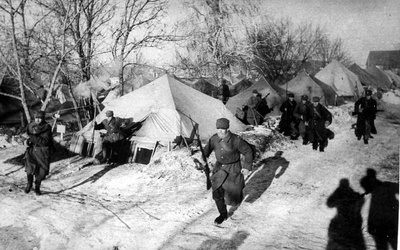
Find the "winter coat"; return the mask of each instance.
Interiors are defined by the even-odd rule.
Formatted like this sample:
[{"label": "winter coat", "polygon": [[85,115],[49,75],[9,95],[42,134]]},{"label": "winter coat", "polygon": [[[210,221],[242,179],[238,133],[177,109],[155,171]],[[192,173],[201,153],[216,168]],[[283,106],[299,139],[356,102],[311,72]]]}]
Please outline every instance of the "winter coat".
[{"label": "winter coat", "polygon": [[360,99],[356,101],[354,111],[355,113],[360,115],[365,119],[369,120],[373,119],[372,120],[376,118],[377,108],[377,102],[371,97],[369,100],[365,97],[361,97]]},{"label": "winter coat", "polygon": [[259,95],[255,96],[251,96],[247,102],[246,103],[247,108],[246,112],[247,112],[246,118],[248,123],[251,125],[257,125],[261,124],[263,119],[259,113],[258,113],[257,109],[260,104],[262,100],[261,96]]},{"label": "winter coat", "polygon": [[224,192],[226,205],[237,205],[243,200],[243,189],[245,185],[244,177],[241,173],[242,166],[241,159],[241,153],[244,157],[243,168],[250,170],[252,170],[253,154],[253,150],[249,144],[237,135],[229,132],[226,138],[222,139],[216,134],[210,138],[204,150],[205,156],[207,157],[214,151],[217,160],[213,169],[213,175],[211,176],[212,188],[215,190],[222,186]]},{"label": "winter coat", "polygon": [[309,140],[311,141],[315,140],[314,135],[316,135],[318,140],[327,140],[327,136],[325,123],[329,123],[327,125],[331,124],[332,122],[332,115],[323,105],[319,104],[315,107],[313,106],[315,105],[310,105],[307,110],[307,111],[304,116],[304,121],[308,122]]},{"label": "winter coat", "polygon": [[35,175],[38,179],[42,179],[49,174],[50,166],[50,158],[51,152],[53,145],[53,141],[51,129],[50,125],[44,122],[38,124],[35,122],[28,124],[27,133],[29,137],[27,143],[28,147],[25,154],[25,170],[27,174],[31,174]]},{"label": "winter coat", "polygon": [[290,100],[287,100],[281,105],[280,110],[282,113],[281,117],[281,121],[285,121],[288,124],[293,121],[295,120],[294,114],[294,110],[297,104],[293,99],[292,103]]},{"label": "winter coat", "polygon": [[311,102],[307,101],[304,104],[301,100],[296,106],[293,112],[293,115],[296,119],[300,120],[304,120],[304,116],[306,113],[307,109],[311,104],[312,106]]},{"label": "winter coat", "polygon": [[113,143],[118,141],[124,139],[122,128],[127,121],[129,119],[123,119],[118,117],[114,117],[109,121],[105,119],[99,124],[95,124],[94,130],[106,129],[108,133],[104,136],[103,141],[105,141]]}]

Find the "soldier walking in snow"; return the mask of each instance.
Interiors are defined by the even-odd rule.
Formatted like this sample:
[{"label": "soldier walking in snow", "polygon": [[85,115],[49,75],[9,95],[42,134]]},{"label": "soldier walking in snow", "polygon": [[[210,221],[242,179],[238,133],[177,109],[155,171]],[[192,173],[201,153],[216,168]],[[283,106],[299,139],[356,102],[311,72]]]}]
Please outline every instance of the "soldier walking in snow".
[{"label": "soldier walking in snow", "polygon": [[45,122],[45,113],[42,111],[37,111],[34,116],[34,121],[29,124],[27,129],[27,133],[29,137],[25,142],[27,149],[25,155],[25,170],[27,174],[27,185],[25,189],[25,193],[29,193],[31,191],[34,177],[35,177],[35,190],[36,195],[42,195],[40,188],[41,183],[49,173],[50,165],[50,159],[51,151],[53,147],[53,140],[52,136],[51,127],[48,123]]},{"label": "soldier walking in snow", "polygon": [[291,139],[297,139],[297,131],[295,128],[295,120],[296,120],[293,114],[295,108],[297,104],[295,100],[294,99],[294,93],[290,93],[286,95],[288,99],[281,105],[280,110],[282,112],[280,124],[279,122],[279,132],[283,133],[283,135],[287,136],[291,136]]},{"label": "soldier walking in snow", "polygon": [[[239,206],[243,199],[243,189],[245,185],[244,175],[248,175],[252,169],[253,153],[251,146],[237,135],[229,131],[229,120],[225,118],[219,118],[216,122],[217,133],[210,138],[204,150],[205,157],[208,157],[213,151],[215,152],[216,162],[212,171],[213,175],[211,176],[212,190],[212,196],[215,201],[218,210],[220,214],[215,220],[214,223],[218,225],[228,218],[228,213],[226,205],[232,206],[233,208]],[[241,160],[241,155],[244,155],[244,162],[242,167]]]},{"label": "soldier walking in snow", "polygon": [[294,110],[293,115],[293,116],[297,118],[298,127],[299,133],[303,140],[303,145],[305,145],[309,142],[308,141],[306,130],[306,127],[304,119],[304,115],[306,114],[307,109],[311,104],[312,103],[308,101],[308,96],[306,95],[302,95],[301,98],[301,102],[297,104]]},{"label": "soldier walking in snow", "polygon": [[374,124],[374,120],[376,117],[377,107],[377,103],[372,97],[372,90],[366,90],[366,96],[359,99],[355,104],[354,113],[358,115],[355,133],[359,141],[363,136],[364,143],[368,145],[368,138],[372,138],[371,133],[371,129],[374,129],[376,134],[376,129]]},{"label": "soldier walking in snow", "polygon": [[328,139],[327,127],[332,123],[332,115],[324,106],[319,103],[320,99],[319,97],[313,97],[312,101],[313,101],[312,105],[308,108],[304,116],[305,123],[308,127],[308,134],[309,140],[312,144],[313,150],[317,150],[319,145],[320,152],[324,152],[324,148],[326,147]]}]

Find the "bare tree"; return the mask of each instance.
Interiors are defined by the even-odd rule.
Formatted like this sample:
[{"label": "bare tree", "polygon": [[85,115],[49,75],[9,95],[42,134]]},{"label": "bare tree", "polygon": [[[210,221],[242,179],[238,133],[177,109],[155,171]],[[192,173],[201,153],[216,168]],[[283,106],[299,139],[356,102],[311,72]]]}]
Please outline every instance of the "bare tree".
[{"label": "bare tree", "polygon": [[149,47],[156,47],[167,41],[174,41],[178,39],[178,36],[174,35],[173,31],[169,31],[164,27],[159,25],[161,23],[161,18],[165,15],[165,11],[167,2],[166,0],[124,0],[122,8],[118,10],[122,13],[121,14],[117,27],[113,28],[114,31],[112,35],[113,39],[112,54],[114,59],[119,65],[119,71],[118,75],[121,86],[121,93],[123,96],[124,84],[124,69],[127,64],[128,59],[131,54],[135,52],[138,53],[142,48]]},{"label": "bare tree", "polygon": [[346,66],[350,66],[351,62],[351,57],[348,52],[344,49],[343,41],[339,38],[334,39],[333,41],[329,40],[327,36],[324,36],[321,40],[317,45],[316,50],[316,54],[321,58],[323,63],[323,67],[327,65],[329,63],[334,59],[341,62],[342,63]]},{"label": "bare tree", "polygon": [[260,22],[247,30],[248,44],[252,62],[256,70],[266,78],[273,82],[284,82],[292,78],[298,74],[299,70],[303,69],[306,63],[316,58],[322,57],[322,50],[325,53],[332,52],[334,49],[336,56],[338,51],[344,52],[341,43],[334,42],[335,46],[330,42],[322,28],[318,26],[314,27],[311,23],[305,23],[295,26],[290,19],[281,19],[277,21],[273,20]]},{"label": "bare tree", "polygon": [[[20,39],[18,39],[18,28],[16,23],[19,16],[22,20],[24,27],[25,25],[24,11],[26,0],[22,0],[18,2],[10,0],[6,0],[0,5],[0,9],[8,14],[11,27],[10,28],[10,34],[12,41],[13,60],[15,61],[16,69],[15,74],[17,79],[19,83],[19,96],[15,95],[8,95],[4,93],[0,93],[0,94],[5,95],[17,99],[21,101],[24,112],[28,122],[31,122],[31,119],[29,111],[26,100],[25,92],[24,90],[25,80],[23,67],[21,61],[21,53],[26,53],[24,46],[23,42],[21,47]],[[2,51],[2,56],[3,62],[9,65],[8,69],[11,69],[10,65],[8,64],[4,53]]]},{"label": "bare tree", "polygon": [[222,77],[226,73],[230,74],[231,69],[236,65],[244,62],[243,57],[245,53],[243,45],[244,35],[244,28],[251,19],[258,14],[257,9],[257,1],[240,1],[210,0],[192,1],[190,0],[185,3],[188,7],[188,18],[183,26],[191,36],[190,40],[185,45],[185,50],[178,49],[176,53],[178,64],[176,67],[182,70],[190,69],[187,75],[195,77],[206,76]]}]

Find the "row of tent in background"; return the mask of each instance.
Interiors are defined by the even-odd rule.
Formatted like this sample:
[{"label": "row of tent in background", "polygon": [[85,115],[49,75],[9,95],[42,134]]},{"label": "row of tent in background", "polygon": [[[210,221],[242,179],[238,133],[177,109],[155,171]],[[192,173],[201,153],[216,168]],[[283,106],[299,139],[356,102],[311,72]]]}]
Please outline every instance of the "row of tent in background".
[{"label": "row of tent in background", "polygon": [[[309,97],[316,96],[320,96],[322,104],[329,105],[339,105],[343,103],[343,99],[349,99],[360,96],[365,87],[371,88],[375,91],[379,90],[386,91],[395,87],[400,88],[400,77],[395,72],[388,70],[381,70],[374,66],[364,69],[355,64],[347,68],[337,61],[333,61],[318,72],[315,76],[309,75],[305,72],[301,72],[293,79],[285,84],[279,86],[272,83],[268,83],[265,79],[261,78],[246,79],[243,74],[237,77],[237,81],[233,84],[227,81],[231,92],[231,97],[227,104],[228,109],[234,112],[237,108],[244,104],[251,95],[252,90],[256,89],[264,96],[270,93],[267,99],[269,107],[273,107],[279,105],[285,98],[287,92],[294,93],[297,98],[306,93]],[[79,106],[83,106],[90,105],[94,102],[101,102],[104,104],[116,98],[120,95],[119,91],[120,87],[117,78],[103,77],[93,77],[87,82],[82,82],[72,90],[79,101]],[[21,123],[21,116],[18,112],[22,110],[18,100],[10,100],[13,98],[2,97],[0,105],[0,112],[1,124]],[[61,115],[67,115],[71,113],[69,109],[73,107],[70,94],[66,85],[60,85],[57,89],[57,98],[54,98],[46,111],[50,113],[61,111]],[[182,81],[187,85],[192,87],[208,95],[218,98],[217,94],[220,82],[219,80],[211,78],[206,78],[193,81]],[[128,93],[138,89],[148,84],[154,80],[145,76],[138,76],[125,83],[124,89],[124,93]],[[40,106],[40,101],[35,101],[30,104],[31,109]]]}]

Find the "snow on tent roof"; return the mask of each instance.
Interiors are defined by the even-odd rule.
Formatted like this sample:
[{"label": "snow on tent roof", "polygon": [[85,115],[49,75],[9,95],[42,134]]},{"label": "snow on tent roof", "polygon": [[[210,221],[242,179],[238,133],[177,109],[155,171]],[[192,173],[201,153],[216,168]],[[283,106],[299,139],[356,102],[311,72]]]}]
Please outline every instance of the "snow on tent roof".
[{"label": "snow on tent roof", "polygon": [[[239,132],[244,130],[246,126],[230,113],[223,104],[222,102],[198,91],[186,85],[172,76],[167,74],[146,85],[132,92],[118,98],[108,103],[100,114],[95,119],[98,123],[106,118],[105,113],[108,109],[114,111],[114,116],[124,118],[133,118],[135,122],[146,120],[138,132],[136,133],[150,138],[161,136],[161,131],[167,131],[166,133],[171,139],[173,130],[176,136],[182,135],[190,137],[189,131],[192,132],[192,123],[190,119],[197,123],[201,139],[207,139],[216,133],[215,122],[218,118],[224,117],[230,120],[230,130],[234,132]],[[91,140],[92,134],[92,123],[90,123],[76,134],[83,135],[87,140]],[[179,129],[177,127],[178,123]]]},{"label": "snow on tent roof", "polygon": [[316,78],[325,83],[331,86],[336,91],[339,96],[350,97],[360,97],[363,91],[363,88],[359,79],[358,76],[349,70],[336,60],[334,60],[315,75]]},{"label": "snow on tent roof", "polygon": [[387,74],[386,74],[381,70],[375,66],[371,66],[371,67],[366,68],[366,72],[367,72],[375,77],[375,78],[379,84],[379,88],[380,87],[387,90],[394,87],[393,86],[391,80],[388,76]]},{"label": "snow on tent roof", "polygon": [[381,87],[378,81],[376,81],[375,77],[363,69],[355,63],[348,68],[348,69],[358,76],[361,83],[361,84],[377,88],[377,87]]},{"label": "snow on tent roof", "polygon": [[282,98],[268,82],[262,78],[261,79],[248,88],[236,95],[230,98],[226,104],[226,107],[233,113],[235,113],[237,108],[241,108],[248,100],[252,95],[252,91],[257,90],[264,98],[268,93],[270,94],[267,98],[267,103],[270,108],[281,104],[283,100]]}]

